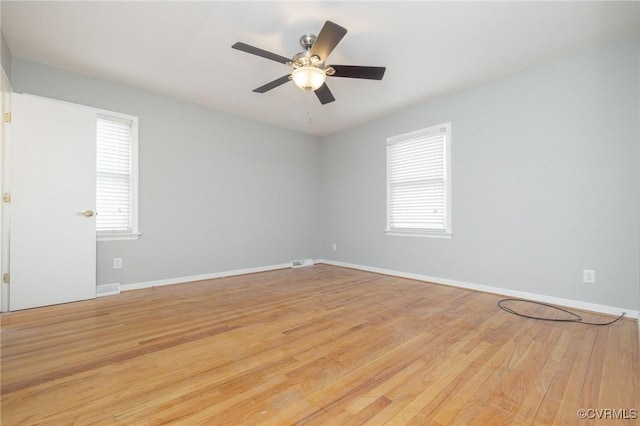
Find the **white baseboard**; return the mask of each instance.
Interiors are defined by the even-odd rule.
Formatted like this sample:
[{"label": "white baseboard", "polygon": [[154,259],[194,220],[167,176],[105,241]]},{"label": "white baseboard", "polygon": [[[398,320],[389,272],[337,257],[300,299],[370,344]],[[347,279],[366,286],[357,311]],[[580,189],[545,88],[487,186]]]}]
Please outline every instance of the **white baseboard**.
[{"label": "white baseboard", "polygon": [[550,296],[478,284],[416,274],[343,262],[321,259],[317,259],[314,263],[321,263],[371,272],[411,279],[456,287],[530,300],[569,307],[594,312],[618,316],[624,312],[626,318],[639,319],[639,312],[635,310],[590,303],[581,301]]},{"label": "white baseboard", "polygon": [[[639,311],[635,310],[590,303],[582,301],[562,298],[479,284],[417,274],[368,266],[317,258],[313,263],[321,263],[371,272],[445,285],[507,296],[542,302],[589,311],[617,316],[624,312],[626,318],[639,319]],[[220,278],[269,271],[273,270],[291,268],[291,263],[287,263],[220,272],[136,283],[120,284],[120,291],[126,291],[168,285],[185,283]],[[638,326],[640,334],[640,321]]]},{"label": "white baseboard", "polygon": [[149,281],[137,283],[121,284],[120,289],[121,291],[125,291],[148,288],[152,287],[185,283],[226,277],[268,271],[280,269],[291,268],[291,263],[273,265],[242,269],[220,272],[198,275],[172,278],[154,281]]}]

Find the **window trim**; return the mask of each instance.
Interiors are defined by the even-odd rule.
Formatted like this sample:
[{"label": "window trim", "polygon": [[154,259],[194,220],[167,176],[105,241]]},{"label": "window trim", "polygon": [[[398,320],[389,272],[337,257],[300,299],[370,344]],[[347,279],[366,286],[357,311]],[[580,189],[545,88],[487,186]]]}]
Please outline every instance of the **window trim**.
[{"label": "window trim", "polygon": [[96,120],[99,118],[130,123],[131,127],[131,163],[132,163],[130,180],[131,184],[131,232],[111,231],[96,231],[96,241],[136,240],[142,235],[139,231],[138,222],[138,172],[139,164],[138,159],[139,117],[102,109],[95,109],[96,113]]},{"label": "window trim", "polygon": [[[402,236],[451,239],[453,235],[452,219],[451,172],[451,143],[452,137],[451,126],[451,122],[446,122],[441,124],[394,136],[388,137],[386,141],[386,181],[387,191],[386,206],[387,212],[385,234],[391,236]],[[391,214],[391,183],[389,178],[391,166],[389,152],[389,145],[408,140],[426,136],[443,128],[445,129],[444,164],[445,170],[444,174],[445,186],[445,201],[444,230],[432,229],[408,228],[392,228],[390,222]]]}]

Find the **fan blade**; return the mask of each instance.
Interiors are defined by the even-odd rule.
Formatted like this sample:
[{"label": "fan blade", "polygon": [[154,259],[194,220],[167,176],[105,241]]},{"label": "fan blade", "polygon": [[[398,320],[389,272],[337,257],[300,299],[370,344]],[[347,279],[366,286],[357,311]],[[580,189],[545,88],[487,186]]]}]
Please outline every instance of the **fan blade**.
[{"label": "fan blade", "polygon": [[268,59],[285,64],[286,64],[292,60],[285,57],[247,44],[240,42],[236,42],[232,47],[232,48],[262,57]]},{"label": "fan blade", "polygon": [[340,41],[346,35],[347,31],[346,29],[330,21],[326,21],[310,50],[310,54],[318,56],[324,62]]},{"label": "fan blade", "polygon": [[336,72],[331,76],[335,77],[339,77],[356,78],[364,79],[381,80],[387,68],[383,67],[357,66],[344,65],[330,65]]},{"label": "fan blade", "polygon": [[320,88],[318,88],[315,92],[315,93],[322,105],[335,101],[335,99],[325,82]]},{"label": "fan blade", "polygon": [[253,92],[260,93],[265,93],[265,92],[277,87],[289,81],[290,81],[290,75],[286,75],[284,76],[279,78],[253,90]]}]

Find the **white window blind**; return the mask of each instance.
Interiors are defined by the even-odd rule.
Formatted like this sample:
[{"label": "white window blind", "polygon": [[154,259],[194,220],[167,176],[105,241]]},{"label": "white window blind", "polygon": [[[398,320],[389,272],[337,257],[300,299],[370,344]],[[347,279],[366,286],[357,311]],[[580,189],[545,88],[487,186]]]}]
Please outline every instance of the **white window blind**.
[{"label": "white window blind", "polygon": [[133,124],[132,120],[109,117],[99,115],[97,119],[97,192],[96,209],[97,207],[96,225],[98,234],[129,234],[137,232],[133,218],[134,210],[134,187],[133,160],[132,156],[134,139]]},{"label": "white window blind", "polygon": [[445,124],[393,137],[387,138],[387,190],[388,196],[387,233],[442,236],[451,236],[450,211],[449,205],[450,201],[448,154],[450,143],[450,122]]}]

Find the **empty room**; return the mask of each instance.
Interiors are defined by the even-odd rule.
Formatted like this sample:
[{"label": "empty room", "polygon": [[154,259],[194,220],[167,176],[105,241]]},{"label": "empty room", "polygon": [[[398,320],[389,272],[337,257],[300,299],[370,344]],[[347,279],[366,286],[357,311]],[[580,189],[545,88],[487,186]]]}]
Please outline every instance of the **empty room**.
[{"label": "empty room", "polygon": [[640,1],[411,1],[0,1],[2,92],[0,287],[0,424],[5,425],[293,425],[630,425],[639,422],[640,398]]}]

